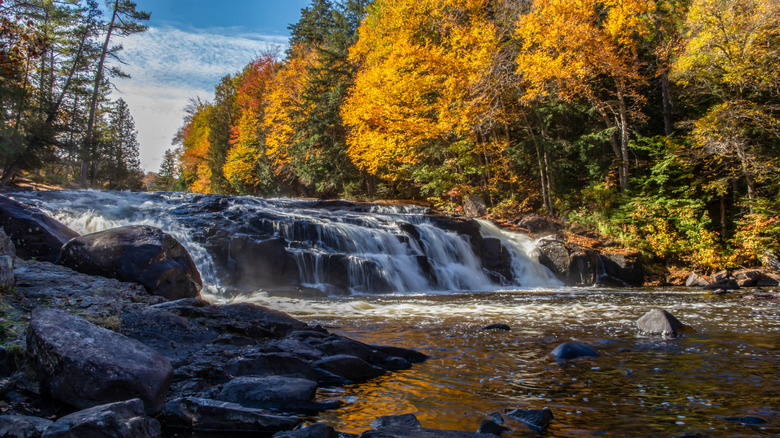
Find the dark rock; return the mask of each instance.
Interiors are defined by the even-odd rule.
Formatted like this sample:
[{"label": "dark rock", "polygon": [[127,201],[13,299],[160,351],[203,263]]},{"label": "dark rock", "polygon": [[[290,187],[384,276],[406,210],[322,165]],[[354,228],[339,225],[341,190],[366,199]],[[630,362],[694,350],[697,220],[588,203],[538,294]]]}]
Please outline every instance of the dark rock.
[{"label": "dark rock", "polygon": [[237,377],[226,384],[216,398],[221,401],[236,403],[245,407],[284,410],[297,410],[301,408],[308,411],[313,405],[309,402],[315,397],[317,383],[306,379],[276,376],[261,377],[248,376],[244,377]]},{"label": "dark rock", "polygon": [[484,237],[483,244],[481,261],[483,268],[496,273],[500,275],[504,280],[509,281],[513,280],[512,258],[507,248],[504,247],[500,239],[493,237]]},{"label": "dark rock", "polygon": [[0,345],[0,378],[6,377],[11,375],[17,371],[20,367],[18,362],[22,362],[23,358],[19,358],[10,351],[4,347],[5,346]]},{"label": "dark rock", "polygon": [[214,306],[215,313],[211,313],[216,319],[218,329],[243,332],[248,336],[254,338],[276,338],[284,336],[294,330],[305,328],[306,324],[283,312],[248,303],[240,303],[221,306]]},{"label": "dark rock", "polygon": [[728,293],[728,291],[724,289],[719,289],[712,291],[712,295],[721,296],[727,295]]},{"label": "dark rock", "polygon": [[341,355],[347,355],[357,357],[365,361],[369,362],[374,354],[374,350],[366,344],[346,338],[338,336],[332,336],[314,347],[330,356]]},{"label": "dark rock", "polygon": [[16,249],[14,244],[10,237],[6,234],[2,227],[0,227],[0,255],[9,256],[13,259],[16,257]]},{"label": "dark rock", "polygon": [[295,430],[276,433],[272,438],[339,438],[338,432],[332,427],[323,423],[318,423]]},{"label": "dark rock", "polygon": [[605,275],[620,280],[630,286],[641,286],[644,282],[644,274],[641,254],[634,252],[617,252],[613,253],[607,252],[602,252],[600,256]]},{"label": "dark rock", "polygon": [[489,434],[500,435],[505,432],[512,430],[503,426],[502,426],[491,420],[484,420],[480,425],[476,433]]},{"label": "dark rock", "polygon": [[420,363],[427,360],[428,356],[423,353],[413,350],[400,347],[371,345],[370,347],[377,351],[388,355],[389,356],[400,357],[411,363]]},{"label": "dark rock", "polygon": [[7,255],[0,255],[0,289],[9,289],[14,287],[15,283],[14,264],[14,260],[11,256]]},{"label": "dark rock", "polygon": [[640,332],[646,335],[658,335],[666,337],[676,337],[684,333],[693,332],[692,328],[683,324],[672,315],[666,311],[661,309],[655,309],[648,312],[636,322]]},{"label": "dark rock", "polygon": [[738,284],[741,288],[748,287],[773,287],[778,286],[780,276],[756,269],[747,269],[749,270],[738,271],[734,276]]},{"label": "dark rock", "polygon": [[584,344],[567,342],[556,347],[551,353],[555,357],[557,361],[564,361],[571,360],[583,357],[599,357],[598,353],[594,349],[589,346]]},{"label": "dark rock", "polygon": [[182,427],[198,430],[213,431],[238,431],[243,432],[254,431],[267,433],[291,429],[299,425],[302,421],[296,417],[274,415],[265,410],[249,408],[233,403],[192,397],[173,399],[165,405],[162,415],[166,425]]},{"label": "dark rock", "polygon": [[528,230],[529,231],[534,234],[552,233],[557,232],[559,228],[558,224],[554,223],[543,217],[537,214],[529,214],[522,217],[517,223],[517,225]]},{"label": "dark rock", "polygon": [[597,251],[575,245],[568,245],[563,241],[557,238],[543,238],[536,244],[539,252],[539,262],[550,270],[562,281],[568,285],[578,285],[591,286],[597,282],[599,271],[599,256]]},{"label": "dark rock", "polygon": [[349,355],[340,354],[338,355],[330,356],[315,362],[314,365],[327,371],[347,379],[353,382],[362,382],[386,374],[383,369],[376,367],[357,357]]},{"label": "dark rock", "polygon": [[157,420],[144,416],[144,403],[139,399],[130,400],[92,407],[66,416],[59,419],[47,429],[42,438],[156,438],[161,436],[161,426]]},{"label": "dark rock", "polygon": [[63,247],[58,263],[80,272],[142,284],[148,292],[172,300],[199,296],[202,284],[199,272],[185,248],[170,235],[157,228],[146,226],[127,226],[81,236],[70,241]]},{"label": "dark rock", "polygon": [[765,251],[763,259],[764,265],[765,266],[777,272],[780,272],[780,261],[775,253],[769,251]]},{"label": "dark rock", "polygon": [[759,425],[768,424],[767,420],[760,417],[752,416],[729,416],[725,417],[719,417],[726,421],[735,422],[746,425]]},{"label": "dark rock", "polygon": [[61,310],[39,308],[34,310],[27,335],[27,348],[28,356],[37,372],[43,386],[49,390],[53,398],[81,409],[136,397],[142,399],[149,414],[159,412],[164,402],[173,374],[169,360],[151,348],[125,336],[96,326],[85,320]]},{"label": "dark rock", "polygon": [[232,236],[229,241],[229,258],[235,265],[231,279],[236,286],[245,290],[254,291],[263,288],[270,288],[295,284],[300,282],[300,273],[297,264],[286,250],[287,246],[285,239],[279,237],[264,239],[259,239],[253,236],[240,234]]},{"label": "dark rock", "polygon": [[483,327],[482,330],[487,330],[506,331],[511,331],[511,327],[509,325],[505,324],[497,323],[498,324],[493,324]]},{"label": "dark rock", "polygon": [[731,278],[729,279],[725,279],[715,282],[709,284],[703,287],[706,290],[719,290],[717,289],[733,290],[740,289],[739,285],[735,279]]},{"label": "dark rock", "polygon": [[692,272],[687,279],[685,283],[685,287],[698,287],[703,288],[711,283],[705,278],[693,272]]},{"label": "dark rock", "polygon": [[550,408],[546,407],[542,409],[517,409],[506,412],[506,416],[513,418],[524,423],[536,431],[541,431],[547,427],[554,417],[554,416]]},{"label": "dark rock", "polygon": [[13,242],[18,256],[24,259],[34,259],[53,262],[59,257],[62,246],[71,239],[80,235],[76,232],[37,209],[10,199],[4,196],[0,196],[0,225]]},{"label": "dark rock", "polygon": [[230,361],[222,369],[230,375],[237,377],[246,376],[254,376],[261,377],[274,376],[297,377],[315,381],[324,384],[335,385],[346,384],[346,380],[334,374],[318,368],[294,354],[281,352],[261,353],[257,355],[245,355]]},{"label": "dark rock", "polygon": [[480,195],[472,194],[465,197],[463,206],[464,210],[464,215],[471,218],[476,218],[484,216],[487,214],[487,208],[485,202]]},{"label": "dark rock", "polygon": [[442,430],[422,428],[419,422],[415,416],[411,414],[404,414],[406,415],[381,417],[372,423],[371,426],[374,430],[367,431],[360,435],[361,438],[484,438],[485,434],[470,432]]},{"label": "dark rock", "polygon": [[53,421],[47,419],[35,417],[19,415],[0,415],[0,437],[5,438],[40,438],[45,431],[53,424]]}]

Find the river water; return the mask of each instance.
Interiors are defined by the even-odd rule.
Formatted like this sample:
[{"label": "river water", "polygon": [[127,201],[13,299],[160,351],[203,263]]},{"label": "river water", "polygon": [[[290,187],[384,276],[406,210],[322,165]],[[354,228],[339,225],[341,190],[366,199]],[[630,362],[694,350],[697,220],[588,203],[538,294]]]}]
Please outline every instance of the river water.
[{"label": "river water", "polygon": [[[216,302],[247,301],[279,309],[308,322],[321,324],[334,332],[368,343],[397,345],[422,351],[431,357],[428,361],[365,383],[340,389],[321,389],[319,396],[347,401],[342,408],[321,413],[307,421],[324,421],[344,432],[361,433],[377,416],[414,413],[425,427],[475,431],[488,414],[515,408],[535,409],[549,406],[556,417],[541,436],[768,436],[780,436],[780,359],[780,307],[778,303],[741,299],[738,294],[715,296],[693,289],[615,289],[569,288],[556,285],[532,287],[493,287],[482,290],[446,290],[308,298],[274,296],[262,291],[233,297],[217,284],[208,284],[203,297]],[[109,212],[89,203],[79,207],[74,195],[50,197],[20,193],[14,198],[36,203],[81,233],[129,223],[154,223],[176,233],[196,256],[196,262],[206,274],[214,269],[197,244],[187,240],[185,229],[136,212],[146,202],[149,209],[154,199],[134,199],[118,208],[114,199]],[[664,308],[697,332],[675,339],[638,337],[634,321],[653,308]],[[572,341],[592,345],[601,356],[558,364],[549,354],[559,343]],[[510,437],[539,435],[520,423],[506,423],[514,431],[503,434]],[[726,417],[757,417],[768,421],[764,424],[744,424]],[[486,331],[481,328],[494,323],[508,324],[512,331]],[[120,219],[116,210],[127,209]],[[139,196],[115,194],[115,198]]]}]

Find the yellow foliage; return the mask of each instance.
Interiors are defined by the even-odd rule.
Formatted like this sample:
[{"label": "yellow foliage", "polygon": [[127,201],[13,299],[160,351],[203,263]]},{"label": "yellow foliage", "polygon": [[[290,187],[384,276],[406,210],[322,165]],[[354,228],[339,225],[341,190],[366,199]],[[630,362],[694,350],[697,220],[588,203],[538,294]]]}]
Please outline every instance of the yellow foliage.
[{"label": "yellow foliage", "polygon": [[260,183],[256,173],[257,163],[260,157],[260,152],[255,148],[249,146],[244,143],[236,143],[230,149],[227,155],[225,164],[223,167],[223,173],[226,179],[237,189],[241,187],[246,188],[257,187]]}]

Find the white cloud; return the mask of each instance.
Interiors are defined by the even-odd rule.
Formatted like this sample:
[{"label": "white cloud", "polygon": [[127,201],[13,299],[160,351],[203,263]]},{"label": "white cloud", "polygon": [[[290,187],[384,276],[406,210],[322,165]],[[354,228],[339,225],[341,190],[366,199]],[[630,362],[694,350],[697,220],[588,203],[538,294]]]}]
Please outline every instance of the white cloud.
[{"label": "white cloud", "polygon": [[182,123],[184,108],[190,98],[198,97],[209,101],[213,96],[213,88],[223,76],[239,71],[257,55],[265,50],[278,46],[284,47],[288,37],[238,33],[231,29],[211,29],[207,31],[187,31],[171,27],[160,27],[121,40],[124,48],[120,55],[126,64],[120,68],[131,75],[132,79],[119,79],[114,81],[118,89],[114,98],[122,97],[128,104],[138,129],[142,167],[148,171],[158,171],[164,150],[171,148],[171,140]]}]

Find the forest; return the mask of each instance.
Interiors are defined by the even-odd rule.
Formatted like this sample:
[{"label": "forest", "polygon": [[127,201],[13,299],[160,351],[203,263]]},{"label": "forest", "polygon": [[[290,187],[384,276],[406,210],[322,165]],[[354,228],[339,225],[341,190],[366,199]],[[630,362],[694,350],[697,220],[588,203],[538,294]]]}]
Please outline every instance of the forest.
[{"label": "forest", "polygon": [[[242,70],[221,79],[210,102],[193,98],[154,183],[153,189],[241,195],[425,201],[442,210],[461,212],[465,197],[478,194],[487,204],[490,217],[502,220],[533,211],[557,219],[572,228],[586,228],[641,253],[654,262],[710,271],[766,263],[780,252],[780,21],[780,1],[771,0],[313,0],[290,29],[289,48],[262,52]],[[126,34],[143,31],[148,14],[136,10],[132,1],[111,1],[122,20],[100,18],[92,1],[3,2],[1,118],[3,181],[14,169],[58,175],[78,174],[83,187],[127,188],[112,166],[133,161],[116,159],[135,138],[118,127],[122,104],[104,101],[114,71],[102,71],[103,59],[120,53],[108,43],[112,32]]]}]

